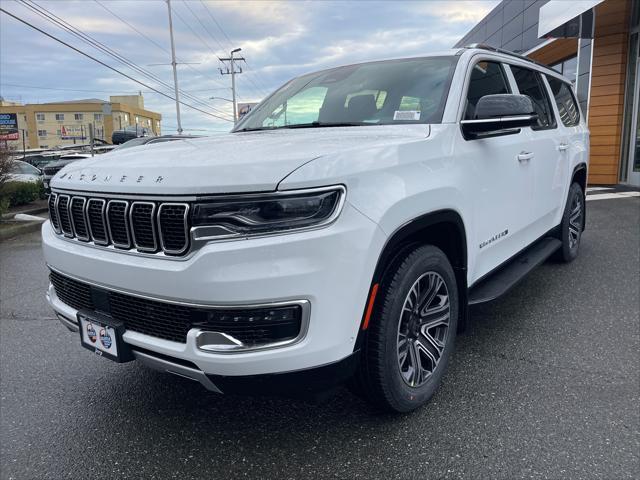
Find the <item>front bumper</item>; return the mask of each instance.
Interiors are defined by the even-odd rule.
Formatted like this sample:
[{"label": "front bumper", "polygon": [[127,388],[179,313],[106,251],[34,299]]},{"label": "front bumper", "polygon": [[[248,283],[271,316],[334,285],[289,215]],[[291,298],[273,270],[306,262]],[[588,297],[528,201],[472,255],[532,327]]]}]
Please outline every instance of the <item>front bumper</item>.
[{"label": "front bumper", "polygon": [[[185,343],[170,341],[128,330],[124,334],[124,341],[135,347],[164,356],[193,364],[206,375],[228,376],[249,376],[303,370],[335,363],[348,357],[352,354],[377,258],[384,244],[385,236],[378,226],[347,203],[337,221],[326,228],[292,234],[208,244],[186,259],[178,259],[134,255],[96,248],[56,236],[48,221],[42,227],[44,258],[52,268],[62,273],[101,287],[160,300],[218,306],[238,306],[299,300],[307,300],[311,307],[306,335],[296,343],[286,346],[255,351],[228,353],[205,352],[197,347],[196,340],[199,329],[190,329]],[[51,287],[48,293],[49,303],[57,313],[74,322],[77,311],[62,302]]]}]

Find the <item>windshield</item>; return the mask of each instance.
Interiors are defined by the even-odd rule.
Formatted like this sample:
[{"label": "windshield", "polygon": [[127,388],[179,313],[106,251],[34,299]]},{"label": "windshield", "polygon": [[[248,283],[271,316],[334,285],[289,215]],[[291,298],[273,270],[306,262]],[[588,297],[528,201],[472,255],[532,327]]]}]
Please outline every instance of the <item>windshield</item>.
[{"label": "windshield", "polygon": [[233,131],[245,131],[284,128],[363,125],[381,125],[415,123],[440,123],[452,75],[458,57],[444,56],[436,57],[375,62],[341,67],[299,77],[287,83],[248,114]]},{"label": "windshield", "polygon": [[118,150],[132,147],[139,146],[145,144],[149,142],[149,137],[139,137],[127,141],[127,142],[121,144],[114,148],[113,150]]}]

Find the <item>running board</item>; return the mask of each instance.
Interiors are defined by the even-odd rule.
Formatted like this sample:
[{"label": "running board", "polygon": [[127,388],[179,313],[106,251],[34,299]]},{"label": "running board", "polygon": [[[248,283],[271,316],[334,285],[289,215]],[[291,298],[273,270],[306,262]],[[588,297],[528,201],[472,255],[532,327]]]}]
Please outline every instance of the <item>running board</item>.
[{"label": "running board", "polygon": [[509,261],[489,276],[470,288],[468,299],[468,305],[474,305],[489,302],[498,298],[506,293],[535,268],[541,264],[562,246],[562,242],[555,238],[545,238],[528,248]]}]

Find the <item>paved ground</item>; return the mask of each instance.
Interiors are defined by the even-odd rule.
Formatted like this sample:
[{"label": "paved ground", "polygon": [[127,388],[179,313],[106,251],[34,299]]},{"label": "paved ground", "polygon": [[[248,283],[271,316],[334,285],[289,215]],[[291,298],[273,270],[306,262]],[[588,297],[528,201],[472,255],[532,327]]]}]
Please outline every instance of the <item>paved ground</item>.
[{"label": "paved ground", "polygon": [[136,364],[116,365],[82,350],[76,337],[54,320],[42,297],[47,283],[37,234],[0,244],[1,475],[2,479],[125,478],[382,478],[547,478],[640,478],[640,281],[640,198],[589,201],[589,222],[580,257],[569,266],[546,263],[504,299],[473,311],[474,326],[458,339],[458,350],[441,389],[427,407],[406,416],[380,416],[346,390],[320,405],[287,400],[217,396],[186,380],[149,371]]}]

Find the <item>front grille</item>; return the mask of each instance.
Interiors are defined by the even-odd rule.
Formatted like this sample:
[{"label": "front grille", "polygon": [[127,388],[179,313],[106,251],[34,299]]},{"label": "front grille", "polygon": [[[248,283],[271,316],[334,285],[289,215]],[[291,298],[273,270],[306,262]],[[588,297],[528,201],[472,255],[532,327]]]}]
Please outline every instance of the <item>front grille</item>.
[{"label": "front grille", "polygon": [[186,235],[187,213],[188,208],[186,204],[162,204],[159,209],[159,229],[161,233],[163,248],[168,251],[178,254],[183,252],[187,242]]},{"label": "front grille", "polygon": [[57,214],[55,205],[57,196],[55,195],[50,195],[48,201],[49,214],[51,223],[54,229],[58,233],[60,233],[60,227]]},{"label": "front grille", "polygon": [[131,250],[147,253],[162,253],[173,256],[183,255],[189,250],[189,205],[185,203],[175,203],[96,198],[81,196],[72,196],[53,192],[49,198],[49,205],[51,222],[56,233],[101,246],[113,246],[120,249]]},{"label": "front grille", "polygon": [[85,217],[85,206],[86,200],[82,197],[74,197],[71,199],[70,210],[70,215],[75,236],[79,239],[85,241],[90,240]]},{"label": "front grille", "polygon": [[64,167],[62,166],[54,166],[52,167],[45,167],[43,170],[44,174],[47,176],[53,176]]},{"label": "front grille", "polygon": [[250,347],[296,339],[300,333],[302,325],[302,310],[300,306],[281,306],[270,308],[263,307],[248,309],[227,309],[194,307],[147,299],[99,288],[67,277],[57,272],[51,271],[50,278],[57,296],[64,303],[77,310],[98,311],[124,323],[125,329],[172,341],[186,343],[187,332],[192,328],[226,333],[241,341],[244,345]]},{"label": "front grille", "polygon": [[69,195],[60,195],[57,202],[57,212],[60,223],[61,231],[67,236],[73,237],[73,232],[70,220],[68,205],[69,206]]}]

